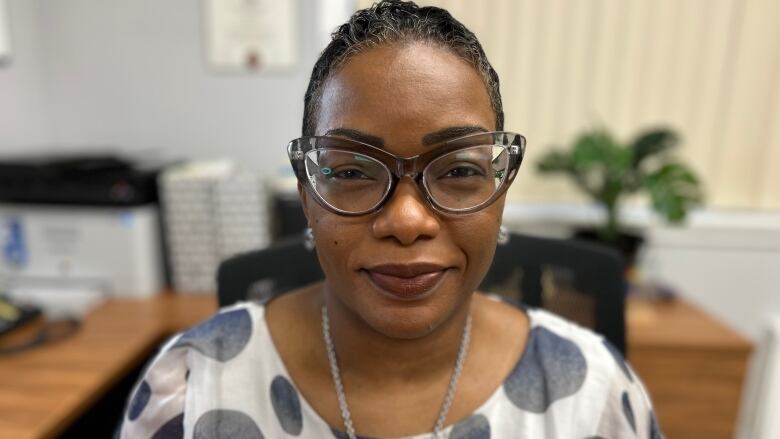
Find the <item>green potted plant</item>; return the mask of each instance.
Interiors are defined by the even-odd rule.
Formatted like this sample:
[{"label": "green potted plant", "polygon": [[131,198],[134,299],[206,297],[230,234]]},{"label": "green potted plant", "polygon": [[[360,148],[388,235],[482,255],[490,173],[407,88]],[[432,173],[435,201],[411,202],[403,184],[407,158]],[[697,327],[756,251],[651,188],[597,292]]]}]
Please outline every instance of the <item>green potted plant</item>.
[{"label": "green potted plant", "polygon": [[568,150],[553,150],[544,155],[537,164],[538,171],[545,174],[561,174],[569,176],[579,189],[604,208],[606,215],[604,222],[594,232],[579,235],[591,236],[626,253],[629,266],[633,263],[634,255],[641,241],[625,232],[619,221],[620,204],[629,195],[643,193],[649,197],[652,207],[660,217],[671,223],[681,223],[691,208],[701,203],[703,199],[701,182],[693,171],[670,154],[679,141],[677,135],[669,129],[657,129],[640,133],[630,144],[619,143],[606,129],[599,128],[583,132]]}]

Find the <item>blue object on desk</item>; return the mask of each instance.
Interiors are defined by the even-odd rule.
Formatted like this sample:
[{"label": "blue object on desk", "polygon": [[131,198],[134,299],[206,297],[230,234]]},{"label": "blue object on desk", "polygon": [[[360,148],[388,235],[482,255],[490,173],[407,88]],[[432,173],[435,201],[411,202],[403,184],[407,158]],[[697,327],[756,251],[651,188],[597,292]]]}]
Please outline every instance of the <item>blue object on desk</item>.
[{"label": "blue object on desk", "polygon": [[19,218],[12,217],[5,222],[4,226],[5,230],[0,236],[4,237],[3,248],[3,256],[8,266],[22,267],[26,265],[28,261],[28,255],[25,242],[23,224]]}]

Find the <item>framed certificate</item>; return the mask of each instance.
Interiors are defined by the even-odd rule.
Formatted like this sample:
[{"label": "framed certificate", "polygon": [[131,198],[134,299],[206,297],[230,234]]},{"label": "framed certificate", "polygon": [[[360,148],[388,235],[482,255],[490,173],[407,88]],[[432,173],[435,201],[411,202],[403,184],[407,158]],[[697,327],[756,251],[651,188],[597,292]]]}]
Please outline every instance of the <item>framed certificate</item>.
[{"label": "framed certificate", "polygon": [[296,0],[204,0],[205,49],[208,66],[217,71],[229,72],[278,71],[290,70],[296,63],[296,36],[299,32],[296,16]]}]

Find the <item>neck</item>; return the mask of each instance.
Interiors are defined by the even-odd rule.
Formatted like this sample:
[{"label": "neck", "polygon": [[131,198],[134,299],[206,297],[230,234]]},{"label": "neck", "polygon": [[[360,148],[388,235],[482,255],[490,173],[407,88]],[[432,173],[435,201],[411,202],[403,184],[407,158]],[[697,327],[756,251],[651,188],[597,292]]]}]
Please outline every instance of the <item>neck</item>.
[{"label": "neck", "polygon": [[433,379],[449,378],[462,341],[463,333],[470,308],[471,299],[467,300],[446,319],[429,333],[422,337],[411,339],[394,338],[377,331],[365,322],[362,318],[346,307],[325,288],[325,305],[330,319],[330,330],[342,374],[360,381],[390,385],[401,382],[408,384]]}]

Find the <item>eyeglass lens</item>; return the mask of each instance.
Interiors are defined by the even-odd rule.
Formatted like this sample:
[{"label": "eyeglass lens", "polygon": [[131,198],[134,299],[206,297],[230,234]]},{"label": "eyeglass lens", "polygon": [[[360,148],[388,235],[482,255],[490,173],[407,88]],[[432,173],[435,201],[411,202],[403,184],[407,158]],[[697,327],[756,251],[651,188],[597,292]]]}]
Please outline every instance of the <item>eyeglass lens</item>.
[{"label": "eyeglass lens", "polygon": [[[508,173],[509,158],[506,148],[500,145],[485,145],[460,149],[444,154],[430,162],[423,171],[423,182],[429,196],[442,208],[450,210],[469,209],[487,202],[501,186]],[[384,200],[391,186],[392,176],[387,167],[380,161],[370,156],[354,152],[328,149],[311,150],[306,154],[305,165],[308,180],[317,195],[332,207],[342,211],[356,213],[371,210]]]}]

